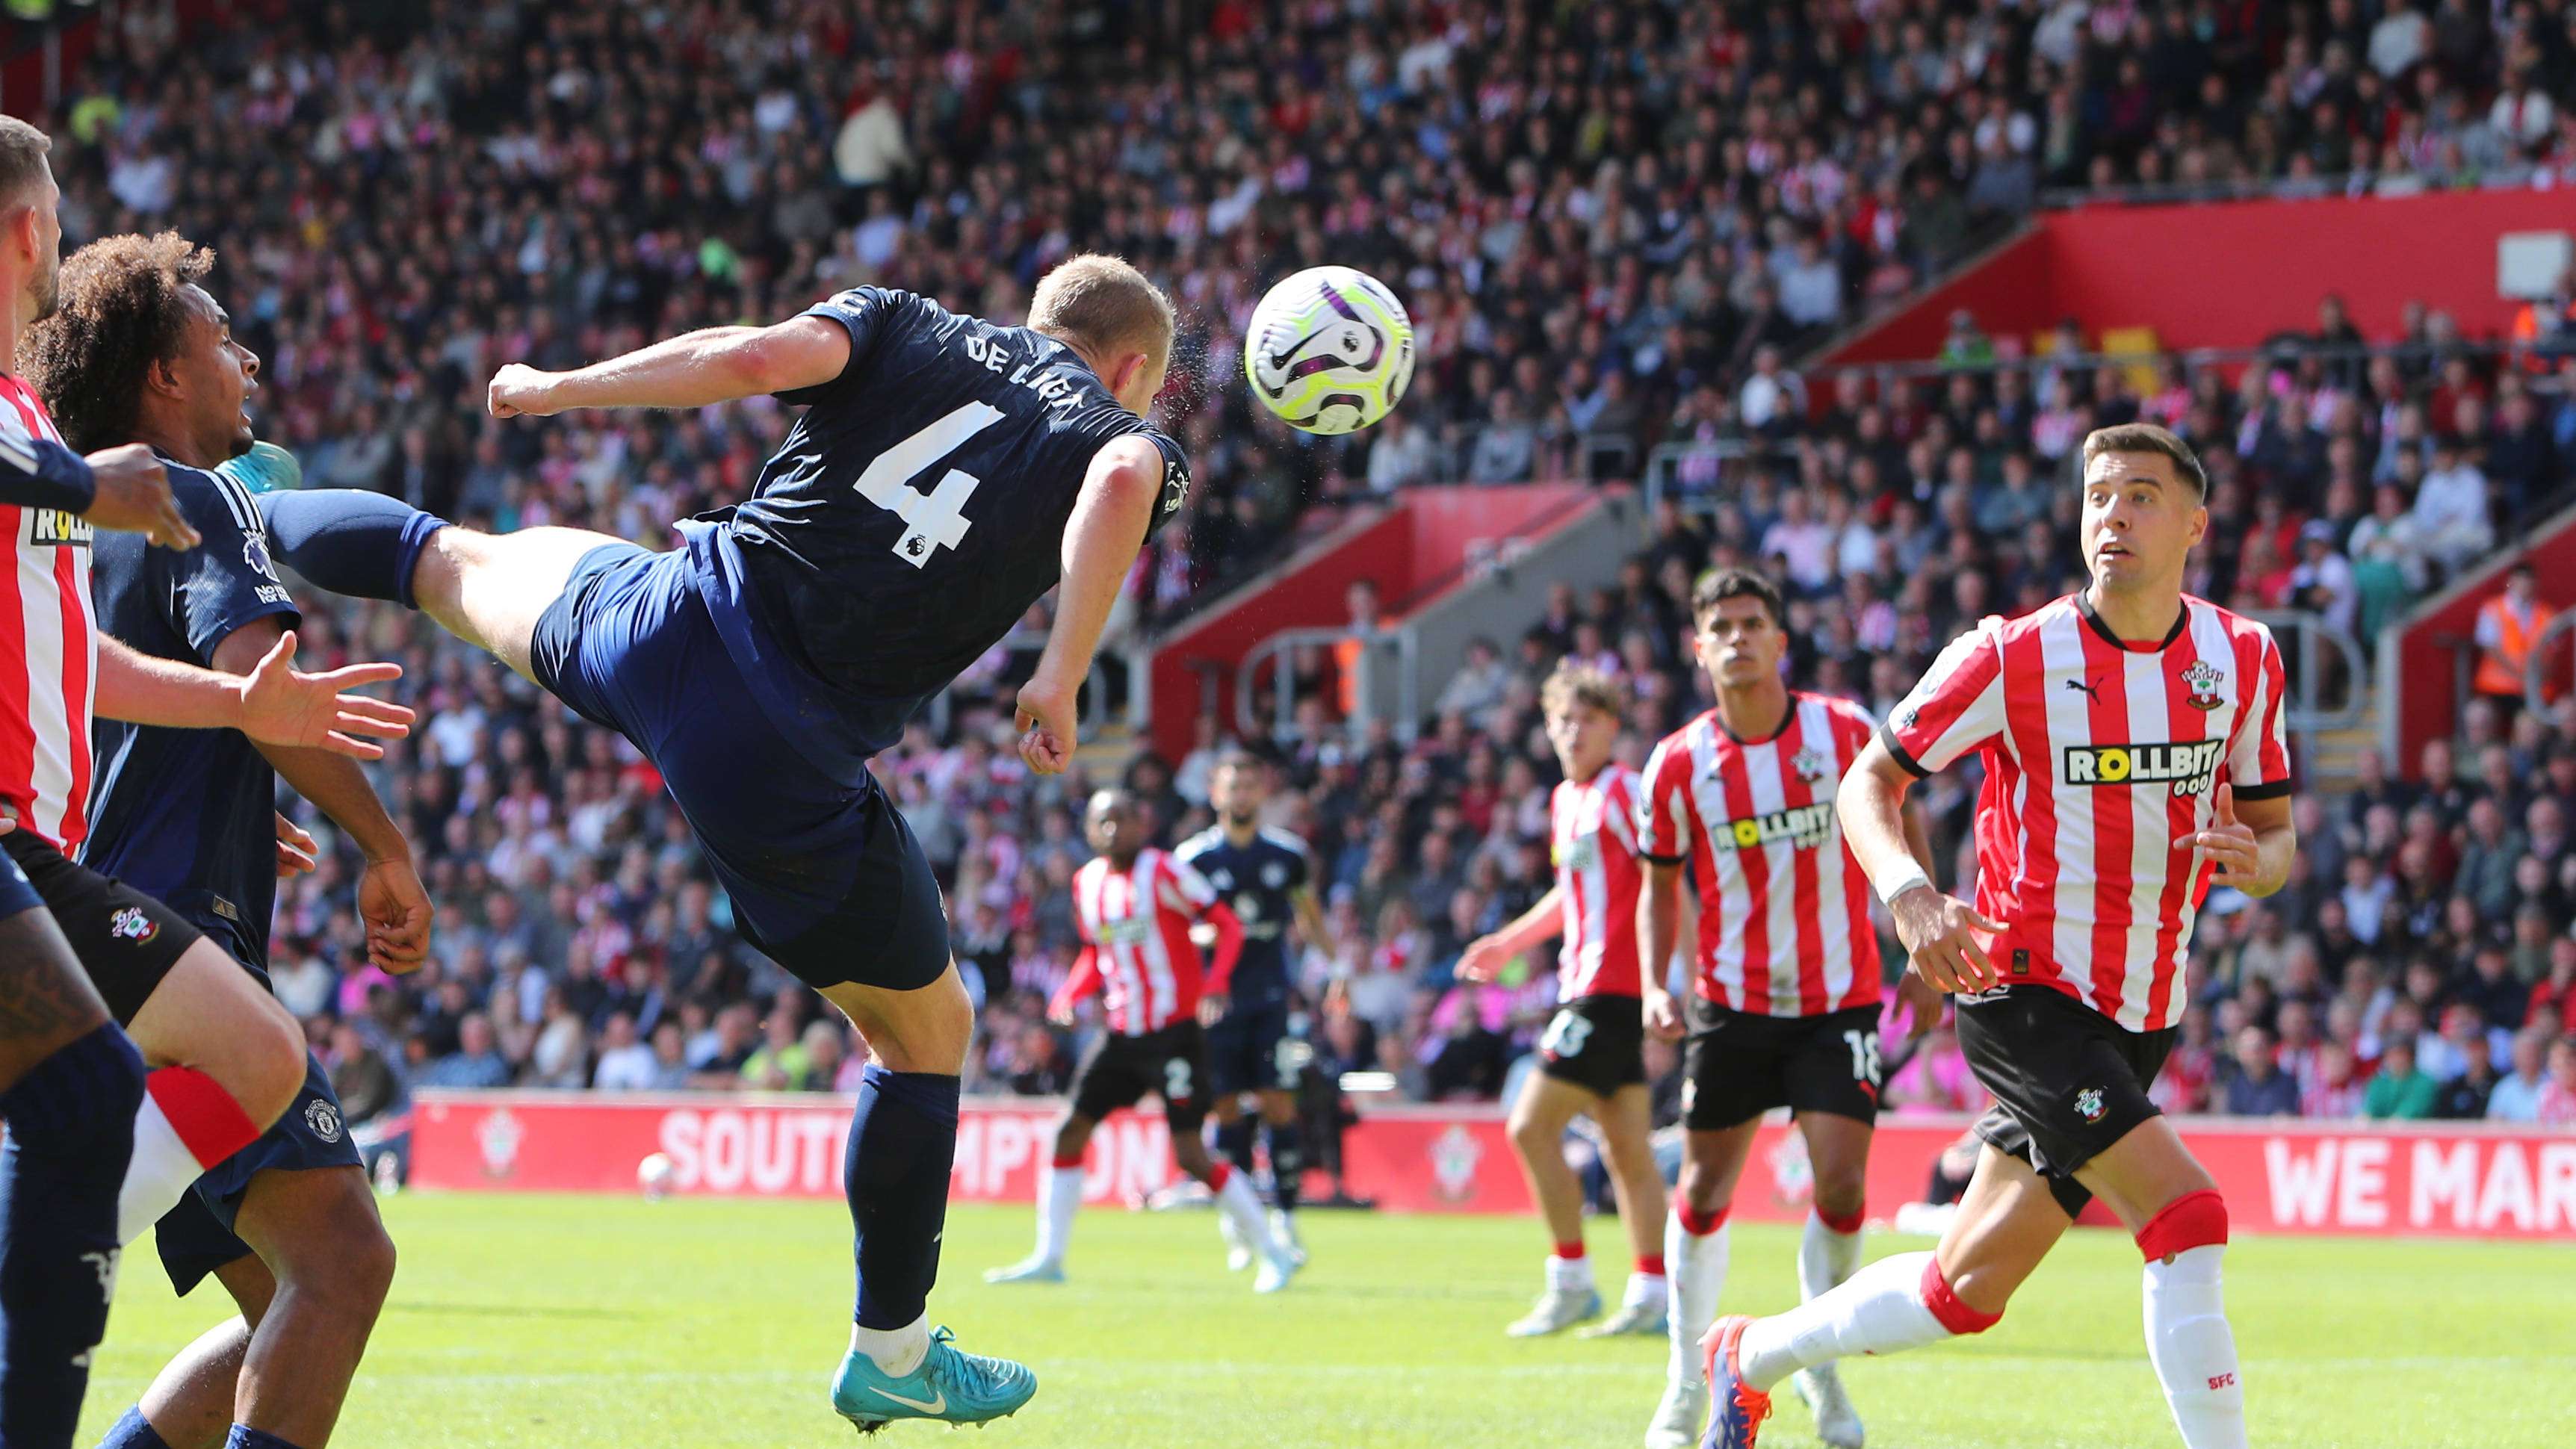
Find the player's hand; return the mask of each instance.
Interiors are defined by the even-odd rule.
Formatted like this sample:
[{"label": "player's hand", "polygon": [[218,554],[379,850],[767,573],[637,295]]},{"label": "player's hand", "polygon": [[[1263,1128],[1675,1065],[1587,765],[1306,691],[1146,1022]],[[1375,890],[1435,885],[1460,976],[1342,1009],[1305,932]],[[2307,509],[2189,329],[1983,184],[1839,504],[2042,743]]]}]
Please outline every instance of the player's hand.
[{"label": "player's hand", "polygon": [[288,629],[239,686],[241,701],[240,727],[244,734],[264,743],[323,749],[366,761],[383,757],[382,747],[358,736],[398,739],[407,735],[416,713],[409,708],[363,695],[342,693],[343,688],[398,679],[403,670],[393,663],[358,664],[314,674],[293,669],[298,634]]},{"label": "player's hand", "polygon": [[96,528],[144,533],[151,544],[182,551],[196,547],[202,540],[180,511],[169,486],[164,467],[149,445],[134,443],[105,449],[87,456],[97,485],[94,500],[82,516]]},{"label": "player's hand", "polygon": [[1643,1005],[1644,1025],[1648,1033],[1663,1040],[1679,1040],[1685,1033],[1685,1023],[1680,1005],[1672,992],[1657,986],[1647,988]]},{"label": "player's hand", "polygon": [[1917,971],[1909,967],[1897,983],[1897,996],[1906,1009],[1901,1015],[1901,1035],[1889,1030],[1882,1030],[1882,1055],[1891,1056],[1908,1042],[1929,1033],[1941,1020],[1943,1008],[1940,992]]},{"label": "player's hand", "polygon": [[2240,885],[2259,877],[2262,869],[2257,838],[2252,828],[2239,822],[2234,812],[2232,786],[2222,781],[2216,789],[2216,820],[2211,828],[2190,834],[2183,843],[2216,865],[2218,882]]},{"label": "player's hand", "polygon": [[487,406],[493,417],[503,419],[518,416],[549,416],[562,409],[553,401],[552,392],[557,375],[517,363],[504,365],[492,378],[487,390]]},{"label": "player's hand", "polygon": [[1481,983],[1495,980],[1508,958],[1498,935],[1486,935],[1475,940],[1466,947],[1454,969],[1454,973],[1459,979]]},{"label": "player's hand", "polygon": [[1046,1016],[1046,1021],[1059,1028],[1069,1030],[1075,1026],[1076,1018],[1073,1009],[1069,1007],[1050,1007]]},{"label": "player's hand", "polygon": [[1909,953],[1911,966],[1931,985],[1944,992],[1979,992],[1997,985],[2001,978],[1975,933],[1984,932],[1989,941],[2004,928],[1978,914],[1972,907],[1927,885],[1914,886],[1888,904],[1898,934]]},{"label": "player's hand", "polygon": [[1035,677],[1018,692],[1015,720],[1022,733],[1018,754],[1035,774],[1058,775],[1070,764],[1077,746],[1077,687],[1070,689],[1058,688]]},{"label": "player's hand", "polygon": [[1215,1027],[1230,1008],[1230,997],[1222,993],[1210,993],[1203,996],[1198,1005],[1197,1018],[1203,1027]]},{"label": "player's hand", "polygon": [[357,896],[360,914],[365,924],[370,962],[391,974],[400,975],[414,971],[426,960],[435,910],[411,862],[403,857],[371,862],[359,882]]},{"label": "player's hand", "polygon": [[281,812],[275,812],[276,846],[276,876],[281,881],[317,869],[318,844],[313,837]]}]

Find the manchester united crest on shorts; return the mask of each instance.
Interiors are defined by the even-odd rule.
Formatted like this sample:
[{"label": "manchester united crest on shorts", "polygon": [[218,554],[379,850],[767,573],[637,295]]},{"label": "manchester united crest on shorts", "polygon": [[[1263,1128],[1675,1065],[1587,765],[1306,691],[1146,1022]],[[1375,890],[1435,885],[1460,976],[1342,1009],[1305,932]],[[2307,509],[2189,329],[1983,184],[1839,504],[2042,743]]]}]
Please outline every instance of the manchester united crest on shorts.
[{"label": "manchester united crest on shorts", "polygon": [[303,1117],[312,1133],[324,1143],[337,1142],[343,1131],[342,1119],[336,1107],[329,1101],[316,1096],[307,1102],[303,1110]]},{"label": "manchester united crest on shorts", "polygon": [[2186,703],[2203,712],[2215,711],[2226,703],[2221,691],[2226,681],[2226,675],[2207,660],[2197,660],[2182,672],[2181,679],[2186,688]]},{"label": "manchester united crest on shorts", "polygon": [[2106,1110],[2103,1092],[2098,1088],[2088,1088],[2080,1090],[2074,1100],[2075,1111],[2089,1123],[2101,1121]]},{"label": "manchester united crest on shorts", "polygon": [[115,938],[139,945],[149,943],[157,936],[159,927],[140,908],[122,907],[111,914],[109,924],[111,935]]}]

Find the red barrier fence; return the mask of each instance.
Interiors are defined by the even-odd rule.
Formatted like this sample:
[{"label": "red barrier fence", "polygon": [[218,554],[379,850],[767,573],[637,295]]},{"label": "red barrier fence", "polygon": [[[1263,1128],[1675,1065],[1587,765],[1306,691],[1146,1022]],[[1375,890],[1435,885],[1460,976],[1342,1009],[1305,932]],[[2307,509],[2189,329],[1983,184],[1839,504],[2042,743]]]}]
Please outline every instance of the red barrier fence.
[{"label": "red barrier fence", "polygon": [[[836,1197],[849,1100],[818,1095],[482,1093],[425,1091],[414,1112],[412,1181],[451,1190],[634,1192],[639,1162],[656,1151],[671,1158],[673,1191],[711,1195]],[[2576,1134],[2446,1127],[2187,1119],[2184,1134],[2227,1196],[2235,1224],[2249,1230],[2576,1239]],[[1497,1109],[1474,1107],[1376,1107],[1344,1139],[1349,1190],[1392,1211],[1528,1212],[1530,1206]],[[959,1201],[1031,1202],[1058,1105],[1048,1099],[971,1099],[965,1106],[951,1190]],[[1128,1202],[1172,1179],[1167,1132],[1159,1115],[1118,1114],[1094,1136],[1084,1200],[1096,1203]],[[1871,1161],[1870,1207],[1877,1217],[1922,1194],[1933,1158],[1966,1127],[1964,1117],[1893,1117],[1882,1122]],[[1809,1181],[1802,1142],[1777,1123],[1761,1130],[1735,1215],[1784,1222],[1803,1215]]]}]

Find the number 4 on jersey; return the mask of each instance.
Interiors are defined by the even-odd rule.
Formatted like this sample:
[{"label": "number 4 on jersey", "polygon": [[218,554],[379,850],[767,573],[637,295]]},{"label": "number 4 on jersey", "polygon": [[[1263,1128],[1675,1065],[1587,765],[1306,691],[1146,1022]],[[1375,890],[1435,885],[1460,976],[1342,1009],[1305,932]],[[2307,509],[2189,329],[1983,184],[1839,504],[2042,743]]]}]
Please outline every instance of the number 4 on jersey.
[{"label": "number 4 on jersey", "polygon": [[916,490],[910,482],[1005,415],[984,402],[967,402],[874,459],[857,482],[856,490],[871,503],[894,513],[908,527],[891,550],[917,569],[926,565],[940,547],[959,548],[970,524],[962,509],[982,480],[962,470],[950,469],[928,495]]}]

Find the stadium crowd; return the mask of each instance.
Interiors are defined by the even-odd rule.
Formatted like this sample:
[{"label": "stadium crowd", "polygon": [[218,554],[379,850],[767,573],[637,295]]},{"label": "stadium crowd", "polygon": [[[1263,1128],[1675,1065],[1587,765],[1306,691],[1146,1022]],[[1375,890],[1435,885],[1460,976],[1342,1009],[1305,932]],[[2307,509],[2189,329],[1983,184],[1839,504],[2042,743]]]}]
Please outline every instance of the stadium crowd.
[{"label": "stadium crowd", "polygon": [[[1872,394],[1863,378],[1808,387],[1792,366],[1802,348],[1952,262],[2049,184],[2358,171],[2434,185],[2520,160],[2576,180],[2576,6],[2370,6],[1499,6],[1410,3],[1176,7],[1202,28],[1174,34],[1160,8],[799,3],[294,5],[272,0],[229,29],[187,30],[128,5],[54,117],[67,240],[172,226],[219,250],[215,286],[265,365],[260,431],[301,455],[308,485],[372,487],[500,528],[558,521],[665,545],[668,520],[741,498],[788,421],[776,405],[497,426],[480,414],[482,380],[506,360],[564,366],[701,324],[777,318],[842,285],[901,285],[1006,318],[1050,261],[1083,248],[1125,251],[1173,288],[1186,322],[1168,420],[1193,453],[1199,492],[1136,574],[1140,619],[1174,614],[1271,556],[1311,510],[1421,483],[1563,477],[1672,443],[1751,443],[1749,464],[1687,463],[1650,544],[1607,590],[1563,593],[1528,637],[1496,640],[1444,689],[1418,739],[1320,729],[1276,743],[1274,819],[1313,843],[1331,932],[1299,965],[1318,1062],[1388,1070],[1416,1097],[1493,1096],[1552,999],[1544,970],[1489,988],[1452,980],[1458,949],[1545,889],[1549,753],[1536,729],[1535,680],[1569,653],[1618,669],[1638,695],[1628,761],[1704,702],[1678,604],[1698,568],[1752,561],[1789,583],[1796,681],[1886,708],[1963,624],[2063,593],[2075,558],[2061,459],[2087,428],[2135,416],[2172,422],[2207,450],[2215,525],[2194,588],[2224,602],[2313,608],[2358,634],[2484,550],[2576,465],[2576,401],[2545,374],[2468,351],[2440,316],[2367,340],[2329,310],[2314,341],[2244,375],[2092,365],[2080,333],[2042,363]],[[847,1087],[857,1067],[839,1019],[741,943],[657,780],[629,749],[410,616],[307,596],[306,657],[403,661],[426,727],[374,772],[413,840],[441,916],[436,962],[399,981],[360,964],[345,847],[282,892],[274,974],[363,1122],[422,1085]],[[2302,798],[2302,875],[2272,902],[2215,912],[2171,1101],[2221,1110],[2576,1116],[2575,939],[2576,705],[2543,717],[2483,711],[2413,786],[2374,778],[2351,799]],[[943,874],[984,1029],[969,1090],[1054,1091],[1072,1059],[1039,1004],[1068,967],[1082,777],[1028,781],[1007,747],[1010,658],[998,650],[880,767]],[[1303,439],[1248,404],[1233,343],[1266,280],[1326,260],[1384,276],[1413,308],[1423,367],[1403,409],[1351,441]],[[1129,771],[1173,840],[1201,822],[1215,726],[1188,759]],[[1945,1106],[1967,1078],[1937,1026],[1891,1100]],[[1930,787],[1946,845],[1962,837],[1973,786],[1954,776]],[[2411,345],[2365,361],[2335,350],[2364,340]],[[1987,345],[1963,318],[1956,361]]]}]

